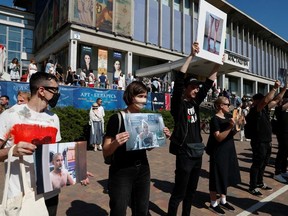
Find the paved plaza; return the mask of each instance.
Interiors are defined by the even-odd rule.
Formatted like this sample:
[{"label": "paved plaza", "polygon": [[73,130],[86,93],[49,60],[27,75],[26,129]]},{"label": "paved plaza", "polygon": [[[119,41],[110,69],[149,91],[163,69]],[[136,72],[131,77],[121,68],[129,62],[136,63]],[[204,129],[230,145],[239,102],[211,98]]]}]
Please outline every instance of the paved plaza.
[{"label": "paved plaza", "polygon": [[[236,140],[236,146],[240,167],[242,183],[235,187],[228,188],[227,200],[237,209],[233,213],[226,211],[226,215],[242,215],[240,216],[252,215],[267,216],[265,215],[284,216],[288,215],[288,186],[277,182],[273,180],[274,164],[277,148],[277,144],[274,136],[273,141],[273,151],[270,163],[265,172],[265,183],[274,188],[273,192],[263,191],[264,197],[260,198],[253,196],[247,192],[249,180],[249,169],[251,165],[251,150],[249,142],[240,142]],[[61,216],[67,215],[72,216],[101,216],[108,215],[109,211],[109,197],[105,192],[107,182],[108,166],[103,163],[102,152],[87,151],[87,162],[88,170],[94,174],[94,177],[90,179],[90,185],[86,186],[76,185],[63,188],[60,197],[60,201],[58,209],[58,215]],[[158,215],[165,215],[167,212],[168,201],[173,187],[175,162],[175,156],[168,153],[168,144],[164,147],[148,151],[148,155],[151,169],[151,185],[150,206],[149,211],[151,216]],[[191,215],[200,216],[216,215],[208,210],[209,201],[208,180],[208,157],[205,153],[203,160],[202,171],[198,186],[198,191],[195,198],[191,213]],[[3,163],[1,163],[1,178],[4,179],[3,172]],[[204,142],[206,143],[208,136],[203,133]],[[132,215],[129,208],[126,215]],[[178,215],[182,215],[180,206]],[[1,182],[1,190],[3,186],[3,182]]]}]

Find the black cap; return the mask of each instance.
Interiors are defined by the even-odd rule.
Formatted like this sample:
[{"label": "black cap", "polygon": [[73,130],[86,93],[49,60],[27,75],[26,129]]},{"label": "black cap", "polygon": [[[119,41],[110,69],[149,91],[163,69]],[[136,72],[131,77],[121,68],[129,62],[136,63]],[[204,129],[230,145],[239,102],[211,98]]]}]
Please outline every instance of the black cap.
[{"label": "black cap", "polygon": [[203,84],[204,83],[198,80],[194,77],[192,76],[188,76],[190,77],[186,77],[184,81],[185,87],[189,86],[187,85],[192,85],[199,86]]},{"label": "black cap", "polygon": [[265,97],[262,93],[258,93],[256,94],[251,98],[254,100],[261,100]]}]

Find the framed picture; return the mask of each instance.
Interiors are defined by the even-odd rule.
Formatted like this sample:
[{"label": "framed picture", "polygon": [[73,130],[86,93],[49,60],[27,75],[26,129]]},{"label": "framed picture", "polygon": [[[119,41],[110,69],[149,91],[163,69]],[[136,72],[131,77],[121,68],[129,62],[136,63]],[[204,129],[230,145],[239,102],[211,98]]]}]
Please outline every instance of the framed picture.
[{"label": "framed picture", "polygon": [[278,75],[278,80],[281,82],[281,86],[282,88],[286,86],[287,80],[287,69],[281,68],[279,68]]},{"label": "framed picture", "polygon": [[126,131],[129,132],[130,137],[126,144],[126,150],[128,151],[146,149],[158,147],[163,146],[166,142],[166,137],[163,131],[164,127],[164,122],[161,114],[147,113],[134,113],[132,114],[126,114],[123,117]]},{"label": "framed picture", "polygon": [[200,42],[199,43],[200,49],[199,55],[198,53],[197,56],[207,60],[212,61],[216,63],[223,64],[222,59],[224,52],[225,40],[226,28],[227,14],[212,5],[208,3],[204,0],[200,0],[199,7],[198,28],[197,33],[197,37],[196,41]]},{"label": "framed picture", "polygon": [[37,190],[37,194],[45,193],[50,191],[59,189],[66,186],[73,185],[77,183],[86,178],[87,168],[86,154],[87,150],[86,151],[87,142],[81,141],[79,142],[75,142],[59,143],[38,145],[37,150],[35,154],[35,169]]}]

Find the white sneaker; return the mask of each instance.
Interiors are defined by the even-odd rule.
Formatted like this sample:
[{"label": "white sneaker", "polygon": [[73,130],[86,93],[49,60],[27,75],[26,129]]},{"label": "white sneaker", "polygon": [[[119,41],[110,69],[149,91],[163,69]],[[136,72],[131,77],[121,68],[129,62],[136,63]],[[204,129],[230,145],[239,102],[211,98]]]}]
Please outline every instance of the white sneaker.
[{"label": "white sneaker", "polygon": [[281,174],[277,174],[279,175],[274,175],[274,177],[273,178],[278,181],[282,183],[287,183],[287,180],[283,178]]},{"label": "white sneaker", "polygon": [[286,173],[281,173],[281,176],[287,178],[288,178],[288,172],[284,172]]}]

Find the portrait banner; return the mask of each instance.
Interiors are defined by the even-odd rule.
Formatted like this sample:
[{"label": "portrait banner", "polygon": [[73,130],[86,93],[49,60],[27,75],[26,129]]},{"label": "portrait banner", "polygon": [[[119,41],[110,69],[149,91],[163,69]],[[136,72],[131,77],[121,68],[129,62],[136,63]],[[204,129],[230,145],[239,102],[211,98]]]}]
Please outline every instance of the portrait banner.
[{"label": "portrait banner", "polygon": [[164,122],[161,114],[147,113],[126,113],[123,117],[126,131],[129,132],[130,137],[126,144],[126,150],[128,151],[146,149],[158,147],[163,146],[166,142],[166,137],[163,131],[164,127]]},{"label": "portrait banner", "polygon": [[98,50],[98,75],[102,75],[100,74],[104,73],[104,75],[107,75],[107,71],[108,59],[108,52],[107,50],[99,49]]},{"label": "portrait banner", "polygon": [[113,14],[113,0],[96,0],[96,8],[95,6],[96,14],[96,28],[97,28],[101,31],[107,32],[110,33],[112,32]]},{"label": "portrait banner", "polygon": [[220,64],[223,64],[222,60],[224,52],[225,41],[226,27],[227,14],[210,4],[204,0],[200,0],[199,7],[199,13],[198,24],[197,37],[196,41],[200,42],[199,43],[200,51],[196,56]]},{"label": "portrait banner", "polygon": [[87,141],[81,141],[79,142],[55,143],[50,144],[38,145],[35,154],[35,166],[37,193],[38,194],[46,193],[53,190],[59,189],[66,186],[71,185],[78,183],[86,178],[87,172],[87,162],[86,151]]},{"label": "portrait banner", "polygon": [[89,75],[89,71],[92,70],[91,62],[92,54],[92,47],[88,46],[81,46],[81,55],[80,64],[81,70],[85,72],[87,77]]},{"label": "portrait banner", "polygon": [[72,2],[74,3],[73,7],[72,20],[74,22],[76,22],[82,25],[88,26],[91,27],[95,27],[95,22],[96,24],[95,17],[95,5],[94,0],[74,0],[70,2]]},{"label": "portrait banner", "polygon": [[133,20],[133,11],[134,5],[132,0],[116,0],[114,4],[115,4],[114,8],[113,23],[113,31],[115,34],[122,35],[127,37],[131,37],[133,34],[133,25],[134,27]]}]

